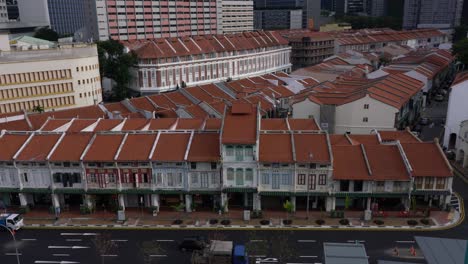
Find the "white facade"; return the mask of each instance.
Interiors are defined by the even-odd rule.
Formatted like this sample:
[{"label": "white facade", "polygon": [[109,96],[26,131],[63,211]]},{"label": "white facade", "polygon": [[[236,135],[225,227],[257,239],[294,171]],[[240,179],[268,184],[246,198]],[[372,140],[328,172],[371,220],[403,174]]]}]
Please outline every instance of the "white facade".
[{"label": "white facade", "polygon": [[313,118],[316,120],[321,120],[320,117],[320,105],[314,102],[313,102],[308,98],[305,99],[305,100],[295,103],[292,106],[292,112],[293,118]]},{"label": "white facade", "polygon": [[3,52],[0,58],[0,113],[16,112],[24,110],[31,110],[36,106],[41,106],[46,110],[70,108],[93,105],[102,101],[98,56],[96,45],[85,45],[63,46],[53,49]]},{"label": "white facade", "polygon": [[6,0],[0,0],[0,22],[3,22],[8,21],[8,14],[7,9]]},{"label": "white facade", "polygon": [[456,161],[460,162],[461,164],[464,168],[468,167],[468,120],[466,120],[460,123],[460,130],[457,139],[455,149],[456,147]]},{"label": "white facade", "polygon": [[463,81],[452,86],[451,91],[449,97],[444,137],[443,144],[444,148],[452,149],[456,146],[458,139],[460,129],[460,125],[464,120],[468,120],[468,107],[467,103],[468,99],[468,81]]},{"label": "white facade", "polygon": [[253,31],[254,27],[254,21],[253,0],[237,0],[235,1],[221,1],[222,7],[222,18],[221,16],[222,33],[238,33],[246,31]]}]

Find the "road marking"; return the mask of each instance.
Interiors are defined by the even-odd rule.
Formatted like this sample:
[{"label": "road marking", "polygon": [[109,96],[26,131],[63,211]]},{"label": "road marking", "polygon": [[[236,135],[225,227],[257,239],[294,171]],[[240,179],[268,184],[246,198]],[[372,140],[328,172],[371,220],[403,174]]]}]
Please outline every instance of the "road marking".
[{"label": "road marking", "polygon": [[250,240],[250,242],[263,242],[265,240]]},{"label": "road marking", "polygon": [[126,242],[129,240],[118,239],[114,239],[116,240],[112,240],[110,241],[117,242]]},{"label": "road marking", "polygon": [[315,240],[298,240],[299,243],[314,243],[317,241]]},{"label": "road marking", "polygon": [[107,254],[105,255],[101,255],[101,257],[118,257],[118,255],[113,255]]},{"label": "road marking", "polygon": [[158,242],[174,242],[174,240],[155,240]]},{"label": "road marking", "polygon": [[91,247],[83,246],[48,246],[49,249],[84,249],[89,248]]},{"label": "road marking", "polygon": [[151,257],[167,257],[167,255],[148,255]]},{"label": "road marking", "polygon": [[81,262],[69,261],[47,261],[35,260],[37,261],[33,262],[37,264],[42,263],[40,264],[45,263],[43,264],[48,263],[53,264],[51,263],[60,264],[74,264],[79,263]]},{"label": "road marking", "polygon": [[38,239],[30,238],[32,239],[25,238],[20,240],[25,241],[35,241]]},{"label": "road marking", "polygon": [[[11,255],[15,256],[18,254],[16,253],[5,253],[5,255],[9,256],[13,256]],[[21,254],[23,253],[18,253],[19,256],[23,255]]]},{"label": "road marking", "polygon": [[263,255],[250,255],[250,257],[257,258],[264,258],[267,256]]},{"label": "road marking", "polygon": [[71,242],[80,242],[83,240],[81,239],[66,239],[66,241]]},{"label": "road marking", "polygon": [[300,258],[317,258],[317,256],[300,256]]},{"label": "road marking", "polygon": [[70,254],[51,254],[54,256],[65,256],[63,257],[67,256],[70,256]]},{"label": "road marking", "polygon": [[286,263],[287,264],[323,264],[321,263],[316,263],[318,262],[312,263],[301,263],[303,262],[299,263],[288,263],[290,262]]},{"label": "road marking", "polygon": [[365,240],[350,240],[346,241],[349,243],[365,243]]},{"label": "road marking", "polygon": [[60,235],[65,236],[94,236],[99,234],[96,233],[60,233]]},{"label": "road marking", "polygon": [[396,243],[415,243],[415,241],[396,241]]}]

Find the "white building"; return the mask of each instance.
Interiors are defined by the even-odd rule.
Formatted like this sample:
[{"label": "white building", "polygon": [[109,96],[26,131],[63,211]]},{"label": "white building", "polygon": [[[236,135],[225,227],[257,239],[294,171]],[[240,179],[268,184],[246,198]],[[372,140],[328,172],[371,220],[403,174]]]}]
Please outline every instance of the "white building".
[{"label": "white building", "polygon": [[7,9],[6,0],[0,0],[0,22],[4,22],[9,20],[8,18],[8,14]]},{"label": "white building", "polygon": [[464,168],[468,167],[468,120],[466,120],[461,122],[460,126],[460,130],[457,139],[455,149],[456,147],[456,161],[461,163],[461,164]]},{"label": "white building", "polygon": [[458,145],[458,141],[463,139],[463,135],[459,135],[460,126],[463,121],[468,120],[468,108],[467,104],[468,96],[468,72],[463,72],[458,74],[451,87],[451,91],[449,97],[445,129],[443,144],[444,147],[448,149],[453,149]]},{"label": "white building", "polygon": [[0,55],[0,113],[18,112],[23,110],[30,111],[37,106],[43,107],[46,111],[93,105],[102,101],[101,88],[97,50],[96,45],[80,44],[62,45],[52,49],[18,50],[2,51]]},{"label": "white building", "polygon": [[218,25],[218,32],[223,34],[236,33],[240,33],[246,31],[253,31],[254,27],[254,21],[253,0],[235,0],[233,1],[217,1],[217,5],[222,5],[222,12],[221,19],[217,19],[221,21],[221,29]]}]

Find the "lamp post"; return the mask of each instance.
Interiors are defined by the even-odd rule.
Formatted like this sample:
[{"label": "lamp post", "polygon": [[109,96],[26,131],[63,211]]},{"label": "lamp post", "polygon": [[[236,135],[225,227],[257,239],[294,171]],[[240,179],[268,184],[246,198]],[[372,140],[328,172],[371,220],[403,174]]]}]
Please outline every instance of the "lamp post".
[{"label": "lamp post", "polygon": [[9,232],[13,239],[15,248],[15,252],[17,261],[18,264],[20,264],[18,249],[16,241],[15,236],[11,229],[4,225],[0,224],[0,227],[7,229],[8,233]]},{"label": "lamp post", "polygon": [[[310,172],[307,176],[306,189],[307,187],[307,194],[306,211],[306,218],[308,221],[309,217],[309,208],[310,192],[309,193],[310,189],[309,187],[310,185]],[[313,158],[313,156],[312,152],[309,152],[309,171],[311,167],[311,162]]]}]

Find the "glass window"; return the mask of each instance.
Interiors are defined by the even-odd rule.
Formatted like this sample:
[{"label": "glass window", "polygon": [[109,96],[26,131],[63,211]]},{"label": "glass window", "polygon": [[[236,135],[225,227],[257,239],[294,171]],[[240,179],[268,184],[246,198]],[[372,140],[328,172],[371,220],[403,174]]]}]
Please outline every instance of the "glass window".
[{"label": "glass window", "polygon": [[305,185],[305,174],[298,174],[298,178],[297,183],[299,185]]},{"label": "glass window", "polygon": [[319,185],[326,185],[326,176],[328,175],[324,174],[320,174],[319,177]]},{"label": "glass window", "polygon": [[53,178],[55,183],[57,183],[61,182],[61,174],[59,173],[54,173]]},{"label": "glass window", "polygon": [[213,170],[217,169],[217,163],[215,162],[211,162],[211,169]]},{"label": "glass window", "polygon": [[245,172],[245,180],[248,181],[253,181],[253,169],[249,168],[247,168]]},{"label": "glass window", "polygon": [[195,170],[197,167],[197,166],[196,162],[191,162],[191,169]]},{"label": "glass window", "polygon": [[246,146],[245,149],[245,156],[253,156],[253,147],[251,146]]},{"label": "glass window", "polygon": [[270,183],[269,178],[270,180],[269,173],[262,173],[262,184],[268,184]]},{"label": "glass window", "polygon": [[287,173],[283,173],[281,176],[281,184],[284,185],[290,185],[290,175]]},{"label": "glass window", "polygon": [[215,185],[219,184],[219,178],[217,173],[211,173],[211,182],[214,186]]},{"label": "glass window", "polygon": [[226,149],[226,155],[229,156],[234,156],[234,147],[232,146],[227,146]]},{"label": "glass window", "polygon": [[232,180],[230,181],[234,180],[234,169],[232,168],[228,168],[227,171],[227,180]]},{"label": "glass window", "polygon": [[236,185],[243,185],[244,180],[243,169],[241,168],[237,168],[236,171]]},{"label": "glass window", "polygon": [[191,180],[192,184],[197,184],[198,182],[198,177],[197,173],[193,173],[192,175],[191,173]]}]

